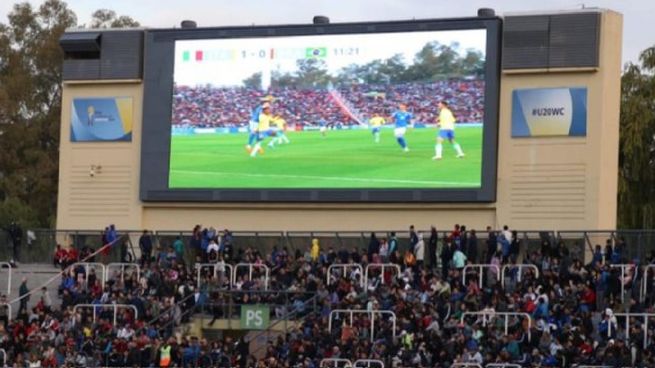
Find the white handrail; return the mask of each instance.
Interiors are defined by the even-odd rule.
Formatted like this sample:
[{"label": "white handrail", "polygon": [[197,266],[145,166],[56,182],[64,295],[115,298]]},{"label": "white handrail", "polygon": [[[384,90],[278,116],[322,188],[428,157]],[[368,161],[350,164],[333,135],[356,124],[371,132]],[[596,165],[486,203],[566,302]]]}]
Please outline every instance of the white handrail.
[{"label": "white handrail", "polygon": [[7,295],[10,295],[11,293],[12,279],[12,267],[11,263],[7,262],[0,262],[0,270],[2,267],[6,267],[8,271],[7,290]]},{"label": "white handrail", "polygon": [[462,273],[462,282],[463,286],[466,286],[466,277],[467,273],[466,271],[470,268],[477,268],[479,275],[479,287],[482,288],[483,286],[483,269],[488,268],[496,268],[496,275],[497,281],[501,281],[500,268],[498,265],[492,264],[468,264],[463,267]]},{"label": "white handrail", "polygon": [[3,358],[3,363],[2,368],[7,367],[7,354],[5,350],[0,348],[0,353],[2,354]]},{"label": "white handrail", "polygon": [[329,316],[328,327],[328,331],[331,332],[332,330],[332,321],[334,315],[343,314],[349,314],[350,320],[350,326],[354,325],[353,324],[353,318],[354,314],[368,314],[371,319],[371,341],[374,341],[375,331],[375,314],[382,316],[386,314],[391,316],[392,326],[392,335],[395,341],[396,335],[396,325],[397,319],[396,315],[393,311],[379,310],[362,310],[364,309],[354,310],[337,309],[331,311]]},{"label": "white handrail", "polygon": [[637,266],[633,264],[611,264],[610,267],[615,268],[621,268],[621,278],[620,282],[621,286],[621,301],[623,304],[624,300],[624,294],[625,286],[624,281],[627,269],[634,268]]},{"label": "white handrail", "polygon": [[514,268],[518,268],[518,274],[517,281],[521,283],[523,267],[524,268],[531,268],[535,273],[535,277],[539,279],[539,270],[537,266],[532,264],[512,264],[514,265],[507,264],[509,265],[504,265],[501,270],[501,285],[504,289],[505,287],[505,272],[507,269]]},{"label": "white handrail", "polygon": [[141,269],[140,265],[136,263],[114,262],[115,263],[110,263],[106,266],[106,270],[107,274],[105,278],[105,280],[109,280],[110,272],[111,268],[120,268],[121,270],[121,283],[124,283],[124,277],[125,269],[131,267],[136,269],[137,275],[137,280],[139,280],[140,279]]},{"label": "white handrail", "polygon": [[87,288],[91,288],[88,284],[89,275],[89,271],[91,267],[99,267],[101,270],[101,276],[103,289],[107,280],[107,270],[105,265],[99,262],[77,262],[72,264],[69,268],[74,270],[77,266],[84,266],[85,270],[85,281]]},{"label": "white handrail", "polygon": [[396,276],[401,275],[401,268],[397,264],[389,263],[376,263],[372,264],[369,264],[366,266],[364,279],[365,281],[365,289],[368,289],[369,275],[369,269],[381,268],[381,283],[383,284],[385,283],[384,278],[384,273],[387,268],[396,269]]},{"label": "white handrail", "polygon": [[326,364],[332,364],[335,368],[339,367],[339,363],[345,363],[344,368],[348,367],[352,368],[353,366],[352,362],[350,360],[341,358],[326,358],[321,360],[319,364],[319,368],[323,368],[325,363]]},{"label": "white handrail", "polygon": [[642,277],[641,293],[640,297],[640,301],[644,303],[646,295],[647,294],[648,284],[648,273],[651,268],[655,270],[655,264],[644,265],[644,269]]},{"label": "white handrail", "polygon": [[113,308],[113,322],[115,326],[117,322],[117,313],[118,309],[123,308],[131,308],[134,312],[134,319],[137,320],[138,318],[138,312],[137,308],[133,305],[121,304],[78,304],[74,306],[74,311],[76,313],[78,308],[93,308],[93,322],[95,322],[97,314],[96,308]]},{"label": "white handrail", "polygon": [[339,264],[333,264],[328,267],[326,278],[326,284],[329,286],[332,282],[332,269],[343,269],[343,277],[346,277],[349,269],[358,269],[360,273],[360,277],[359,281],[360,287],[365,287],[364,270],[360,264],[352,263],[343,263]]},{"label": "white handrail", "polygon": [[[655,318],[655,313],[624,313],[620,312],[618,313],[614,313],[614,316],[619,317],[625,317],[625,338],[628,343],[630,336],[630,317],[644,317],[643,326],[643,332],[644,336],[643,343],[643,348],[646,349],[648,345],[648,322],[649,318]],[[610,321],[608,324],[608,337],[612,336],[611,335],[612,324]]]},{"label": "white handrail", "polygon": [[12,307],[10,303],[6,302],[7,303],[0,303],[0,307],[2,306],[6,306],[7,308],[8,315],[8,319],[10,322],[13,318]]},{"label": "white handrail", "polygon": [[[505,317],[504,329],[505,335],[508,335],[509,325],[509,317],[523,317],[528,320],[528,338],[531,338],[532,318],[528,313],[518,312],[506,312],[484,311],[479,311],[477,312],[464,312],[460,318],[460,322],[463,323],[466,316],[470,315],[473,316],[490,316],[492,317],[497,316],[501,316]],[[487,322],[486,318],[483,318],[483,326],[486,326]]]},{"label": "white handrail", "polygon": [[249,269],[249,280],[252,280],[254,268],[261,268],[265,270],[264,290],[268,290],[269,284],[269,277],[270,271],[269,267],[264,264],[246,263],[240,263],[235,265],[232,273],[232,285],[236,284],[237,272],[239,268],[248,267]]},{"label": "white handrail", "polygon": [[[219,263],[195,263],[195,267],[197,271],[197,289],[199,290],[201,287],[201,272],[202,268],[206,268],[213,267],[213,274],[214,278],[218,278],[218,271]],[[232,283],[234,271],[234,267],[230,264],[224,263],[223,265],[227,272],[229,269],[228,280],[229,285],[230,283],[230,288],[232,287]]]},{"label": "white handrail", "polygon": [[354,362],[353,367],[354,368],[370,368],[371,364],[375,364],[379,366],[381,368],[385,368],[384,364],[385,363],[380,360],[374,359],[359,359]]}]

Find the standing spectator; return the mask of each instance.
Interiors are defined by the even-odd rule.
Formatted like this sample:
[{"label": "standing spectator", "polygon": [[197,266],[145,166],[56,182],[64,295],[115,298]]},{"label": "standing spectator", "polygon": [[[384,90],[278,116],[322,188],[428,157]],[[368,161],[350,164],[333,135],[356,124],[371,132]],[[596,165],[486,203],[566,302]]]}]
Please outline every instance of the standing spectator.
[{"label": "standing spectator", "polygon": [[409,229],[409,237],[410,239],[409,250],[413,252],[413,250],[415,246],[418,242],[418,238],[416,233],[414,225],[411,225]]},{"label": "standing spectator", "polygon": [[373,231],[371,234],[369,243],[368,248],[368,257],[369,263],[373,258],[374,254],[379,254],[380,244],[379,240],[378,240],[376,235]]},{"label": "standing spectator", "polygon": [[478,263],[478,241],[476,233],[474,229],[470,231],[470,235],[467,240],[467,252],[468,258],[471,262],[475,264]]},{"label": "standing spectator", "polygon": [[419,269],[423,268],[424,264],[425,252],[425,244],[423,239],[423,235],[420,231],[417,235],[418,240],[414,248],[414,252],[416,260],[416,263]]},{"label": "standing spectator", "polygon": [[152,256],[152,239],[147,230],[144,230],[142,235],[139,240],[139,247],[141,251],[141,267],[143,267],[146,263],[150,263]]},{"label": "standing spectator", "polygon": [[494,255],[498,248],[498,241],[496,232],[492,230],[491,226],[487,226],[487,229],[488,237],[486,242],[487,246],[486,260],[488,264],[489,263]]},{"label": "standing spectator", "polygon": [[28,311],[27,307],[30,296],[29,293],[30,291],[27,286],[27,279],[28,278],[24,277],[19,288],[19,296],[20,302],[19,309],[17,315],[19,317],[21,316],[23,312],[26,313]]},{"label": "standing spectator", "polygon": [[312,239],[312,244],[310,252],[310,257],[312,261],[314,263],[318,261],[320,254],[320,248],[319,241],[317,238],[313,238],[315,239]]},{"label": "standing spectator", "polygon": [[509,242],[511,242],[512,237],[512,233],[509,229],[507,225],[504,225],[503,227],[502,236],[503,234],[508,241]]},{"label": "standing spectator", "polygon": [[432,269],[436,268],[437,258],[436,254],[438,245],[438,233],[436,228],[433,225],[431,228],[431,232],[428,244],[428,250],[429,254],[428,255],[429,262]]},{"label": "standing spectator", "polygon": [[13,253],[13,262],[19,262],[19,248],[22,241],[23,234],[23,230],[17,222],[13,221],[12,222],[7,230],[12,241]]},{"label": "standing spectator", "polygon": [[466,255],[458,248],[455,248],[455,250],[453,256],[453,262],[454,266],[457,270],[461,272],[465,265],[466,265],[467,259]]},{"label": "standing spectator", "polygon": [[450,241],[446,239],[444,242],[440,256],[442,264],[442,277],[445,281],[447,279],[448,275],[449,268],[453,258],[453,253],[452,246]]},{"label": "standing spectator", "polygon": [[518,234],[516,230],[512,230],[511,233],[510,253],[510,257],[512,261],[517,262],[520,252],[520,241],[518,237]]},{"label": "standing spectator", "polygon": [[395,231],[390,233],[389,245],[389,249],[388,251],[389,257],[392,257],[394,254],[398,249],[398,242]]},{"label": "standing spectator", "polygon": [[173,244],[173,247],[176,253],[176,257],[179,263],[180,262],[184,262],[184,244],[180,236],[177,236],[176,239]]},{"label": "standing spectator", "polygon": [[6,295],[2,294],[4,295],[0,295],[0,325],[1,327],[6,328],[9,320],[10,319],[9,312],[9,306],[5,303],[7,303],[7,299]]},{"label": "standing spectator", "polygon": [[382,238],[380,243],[380,247],[379,254],[381,259],[383,263],[387,263],[389,258],[389,246],[388,242],[386,238]]}]

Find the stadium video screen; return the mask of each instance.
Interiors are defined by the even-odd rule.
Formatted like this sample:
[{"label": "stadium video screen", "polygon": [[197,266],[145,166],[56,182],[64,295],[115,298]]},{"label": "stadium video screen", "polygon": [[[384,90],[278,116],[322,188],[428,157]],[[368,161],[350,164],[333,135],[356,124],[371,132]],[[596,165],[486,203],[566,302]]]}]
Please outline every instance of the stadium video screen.
[{"label": "stadium video screen", "polygon": [[485,74],[487,31],[483,29],[246,38],[175,40],[169,182],[170,189],[209,188],[289,189],[308,188],[328,189],[399,188],[427,189],[480,188],[482,180],[483,121],[485,113]]}]

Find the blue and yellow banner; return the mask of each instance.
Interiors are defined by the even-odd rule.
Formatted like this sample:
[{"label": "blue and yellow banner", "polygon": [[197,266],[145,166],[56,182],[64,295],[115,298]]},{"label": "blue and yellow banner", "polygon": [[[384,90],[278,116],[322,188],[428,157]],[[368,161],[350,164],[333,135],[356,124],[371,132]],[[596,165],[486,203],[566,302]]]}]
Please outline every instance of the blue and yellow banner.
[{"label": "blue and yellow banner", "polygon": [[513,91],[512,100],[512,137],[573,136],[586,136],[587,128],[587,88],[576,87],[578,88],[550,88],[518,89]]},{"label": "blue and yellow banner", "polygon": [[103,97],[101,98],[77,98],[73,100],[71,110],[71,142],[77,142],[131,141],[132,137],[133,117],[133,101],[131,97]]}]

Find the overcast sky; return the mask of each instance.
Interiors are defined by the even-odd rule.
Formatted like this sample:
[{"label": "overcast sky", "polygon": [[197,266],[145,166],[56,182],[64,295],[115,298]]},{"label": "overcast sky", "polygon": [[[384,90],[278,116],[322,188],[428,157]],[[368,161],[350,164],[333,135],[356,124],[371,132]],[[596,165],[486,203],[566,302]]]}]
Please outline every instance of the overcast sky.
[{"label": "overcast sky", "polygon": [[[201,26],[264,24],[309,23],[316,14],[329,16],[332,22],[392,20],[420,18],[440,18],[474,16],[479,7],[493,7],[499,15],[513,12],[521,12],[545,10],[572,10],[583,6],[606,8],[618,11],[624,15],[623,61],[636,61],[640,51],[655,44],[652,24],[655,13],[655,0],[598,0],[594,1],[576,0],[505,0],[499,1],[461,0],[457,1],[435,0],[114,0],[109,2],[98,0],[68,0],[69,7],[77,14],[80,23],[88,22],[92,11],[101,8],[109,8],[122,15],[130,15],[146,27],[156,28],[177,26],[182,19],[193,19]],[[0,0],[0,22],[5,23],[7,15],[16,1],[10,0]],[[41,4],[43,0],[29,0],[36,5]]]}]

